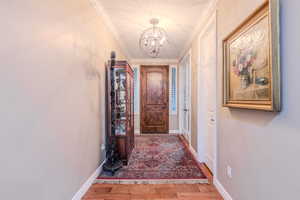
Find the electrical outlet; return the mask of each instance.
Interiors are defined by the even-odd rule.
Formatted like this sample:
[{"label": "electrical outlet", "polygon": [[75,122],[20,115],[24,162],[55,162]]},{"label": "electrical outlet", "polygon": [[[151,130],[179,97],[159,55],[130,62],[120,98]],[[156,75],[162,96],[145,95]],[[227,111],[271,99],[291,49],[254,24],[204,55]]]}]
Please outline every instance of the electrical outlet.
[{"label": "electrical outlet", "polygon": [[227,166],[227,176],[230,178],[232,178],[232,168],[229,166]]}]

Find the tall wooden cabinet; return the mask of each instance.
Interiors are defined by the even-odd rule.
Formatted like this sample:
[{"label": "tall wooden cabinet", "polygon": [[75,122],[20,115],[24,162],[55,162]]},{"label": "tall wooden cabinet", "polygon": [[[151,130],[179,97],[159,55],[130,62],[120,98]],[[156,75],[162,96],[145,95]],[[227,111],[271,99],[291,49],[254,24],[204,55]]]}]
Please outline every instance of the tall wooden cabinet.
[{"label": "tall wooden cabinet", "polygon": [[[111,73],[107,73],[107,94],[110,95],[112,91],[111,92],[111,88],[114,88],[115,95],[114,96],[115,98],[113,102],[109,97],[107,104],[108,108],[107,111],[111,113],[106,113],[111,119],[115,120],[115,133],[118,152],[122,161],[124,165],[127,165],[130,155],[134,146],[134,121],[133,98],[133,90],[134,92],[133,83],[133,71],[129,64],[125,61],[116,61],[113,67],[113,73],[114,87],[111,87],[111,79],[112,81]],[[109,119],[107,125],[108,129],[111,129],[111,122]],[[114,110],[111,110],[111,103],[114,103]],[[106,72],[110,72],[109,66]]]}]

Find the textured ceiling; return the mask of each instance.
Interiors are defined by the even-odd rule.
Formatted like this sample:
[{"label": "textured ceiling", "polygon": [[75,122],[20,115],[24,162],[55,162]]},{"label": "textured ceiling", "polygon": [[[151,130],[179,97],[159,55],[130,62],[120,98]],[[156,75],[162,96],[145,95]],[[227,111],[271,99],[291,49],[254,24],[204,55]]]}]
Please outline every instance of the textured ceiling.
[{"label": "textured ceiling", "polygon": [[99,5],[103,8],[103,10],[108,17],[117,33],[124,46],[128,52],[131,59],[142,59],[149,58],[139,47],[139,39],[142,32],[147,28],[151,27],[149,20],[152,18],[158,18],[160,21],[158,25],[166,30],[168,37],[168,42],[162,49],[159,58],[166,59],[177,59],[187,43],[193,35],[202,15],[208,7],[208,5],[211,0],[98,0]]}]

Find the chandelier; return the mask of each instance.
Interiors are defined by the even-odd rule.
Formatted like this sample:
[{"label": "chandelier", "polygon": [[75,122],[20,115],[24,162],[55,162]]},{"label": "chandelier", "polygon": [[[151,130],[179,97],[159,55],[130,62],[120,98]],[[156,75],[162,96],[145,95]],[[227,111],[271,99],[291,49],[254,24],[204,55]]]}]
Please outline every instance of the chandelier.
[{"label": "chandelier", "polygon": [[156,26],[159,22],[159,20],[155,18],[154,18],[150,20],[150,24],[152,24],[152,27],[145,30],[142,34],[140,38],[139,44],[141,49],[150,56],[154,58],[157,57],[158,57],[161,48],[167,40],[167,38],[165,30],[161,28]]}]

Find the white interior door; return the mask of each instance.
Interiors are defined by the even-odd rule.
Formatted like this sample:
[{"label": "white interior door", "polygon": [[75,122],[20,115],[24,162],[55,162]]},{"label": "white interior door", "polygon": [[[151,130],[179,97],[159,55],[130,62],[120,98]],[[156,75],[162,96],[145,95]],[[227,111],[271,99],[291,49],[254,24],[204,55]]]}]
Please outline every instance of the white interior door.
[{"label": "white interior door", "polygon": [[190,96],[191,90],[191,83],[190,85],[191,79],[190,71],[191,65],[191,60],[190,53],[188,53],[182,60],[179,67],[180,73],[180,98],[180,122],[181,130],[185,137],[189,142],[190,144],[191,140],[191,133],[190,129],[191,125],[191,112],[190,114],[191,104]]},{"label": "white interior door", "polygon": [[198,143],[200,147],[199,155],[211,171],[211,172],[216,173],[216,68],[217,64],[216,45],[216,16],[214,15],[208,23],[206,27],[200,36],[199,40],[200,44],[200,58],[198,66],[199,72],[199,77],[198,106],[198,133],[200,136],[198,139]]}]

